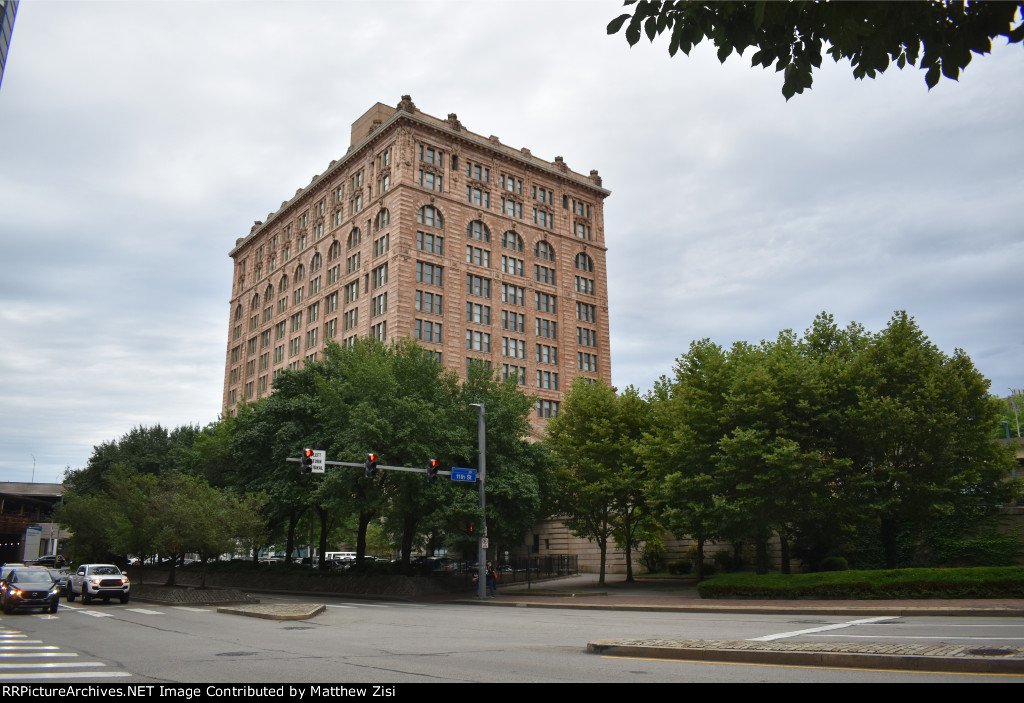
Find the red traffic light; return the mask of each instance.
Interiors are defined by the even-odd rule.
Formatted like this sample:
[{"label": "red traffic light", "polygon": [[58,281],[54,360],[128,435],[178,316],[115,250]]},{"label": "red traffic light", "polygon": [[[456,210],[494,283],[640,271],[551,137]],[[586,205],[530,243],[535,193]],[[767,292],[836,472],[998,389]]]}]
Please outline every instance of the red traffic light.
[{"label": "red traffic light", "polygon": [[304,450],[304,456],[307,457],[312,458],[314,455],[314,450],[308,448]]}]

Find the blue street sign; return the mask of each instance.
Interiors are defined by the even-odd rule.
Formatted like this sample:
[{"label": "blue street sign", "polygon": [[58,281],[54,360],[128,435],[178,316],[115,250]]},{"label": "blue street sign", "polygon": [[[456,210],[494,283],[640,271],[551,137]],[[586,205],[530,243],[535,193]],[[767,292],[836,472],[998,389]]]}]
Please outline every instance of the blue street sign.
[{"label": "blue street sign", "polygon": [[452,467],[451,472],[451,481],[476,482],[477,478],[477,470],[475,469]]}]

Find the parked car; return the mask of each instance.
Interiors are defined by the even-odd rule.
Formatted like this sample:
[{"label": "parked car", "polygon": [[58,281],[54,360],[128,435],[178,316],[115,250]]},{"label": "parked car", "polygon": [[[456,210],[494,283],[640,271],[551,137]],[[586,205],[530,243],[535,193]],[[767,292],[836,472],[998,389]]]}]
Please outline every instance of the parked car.
[{"label": "parked car", "polygon": [[8,615],[19,609],[32,608],[44,609],[52,613],[57,613],[60,590],[45,568],[15,567],[10,570],[0,582],[0,608]]},{"label": "parked car", "polygon": [[58,586],[61,594],[67,595],[68,589],[68,585],[70,581],[71,573],[67,568],[61,568],[47,567],[47,570],[54,581]]},{"label": "parked car", "polygon": [[79,566],[76,572],[71,575],[66,593],[68,602],[74,601],[78,594],[82,596],[83,603],[88,603],[94,598],[100,598],[107,603],[111,597],[118,597],[121,603],[128,603],[130,594],[130,582],[127,576],[121,572],[117,566],[110,564],[84,564]]}]

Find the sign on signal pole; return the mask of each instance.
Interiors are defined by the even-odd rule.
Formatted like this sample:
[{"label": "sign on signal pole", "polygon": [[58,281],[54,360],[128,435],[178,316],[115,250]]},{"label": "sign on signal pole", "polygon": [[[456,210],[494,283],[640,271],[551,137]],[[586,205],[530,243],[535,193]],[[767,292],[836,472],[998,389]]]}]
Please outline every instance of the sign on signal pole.
[{"label": "sign on signal pole", "polygon": [[314,450],[312,458],[312,473],[325,473],[326,454],[325,450]]}]

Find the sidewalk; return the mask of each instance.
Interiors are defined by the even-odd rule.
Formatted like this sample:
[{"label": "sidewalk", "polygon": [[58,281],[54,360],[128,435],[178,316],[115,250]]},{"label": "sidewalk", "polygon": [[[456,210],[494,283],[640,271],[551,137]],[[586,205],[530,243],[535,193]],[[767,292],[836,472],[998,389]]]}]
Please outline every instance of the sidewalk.
[{"label": "sidewalk", "polygon": [[[461,599],[461,603],[499,607],[565,608],[677,612],[696,612],[866,616],[965,616],[1024,617],[1024,599],[977,600],[828,601],[701,600],[694,585],[661,580],[626,584],[618,574],[607,578],[605,586],[599,586],[596,573],[583,575],[535,584],[529,590],[525,584],[502,585],[493,600]],[[587,651],[607,656],[662,658],[708,661],[973,673],[1024,674],[1024,647],[1000,647],[837,642],[803,643],[797,641],[619,640],[610,639],[588,642]]]}]

